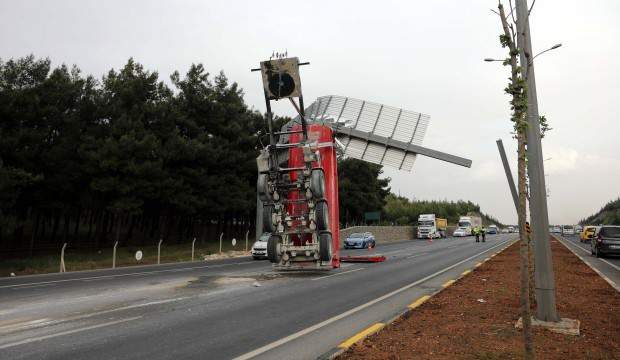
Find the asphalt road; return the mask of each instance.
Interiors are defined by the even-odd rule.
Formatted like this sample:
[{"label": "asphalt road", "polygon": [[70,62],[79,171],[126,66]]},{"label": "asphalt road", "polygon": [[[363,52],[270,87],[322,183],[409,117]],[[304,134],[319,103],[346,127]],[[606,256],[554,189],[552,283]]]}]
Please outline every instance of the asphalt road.
[{"label": "asphalt road", "polygon": [[[0,359],[205,359],[254,358],[277,359],[312,359],[328,351],[352,335],[373,323],[391,318],[419,296],[434,292],[446,281],[455,278],[466,269],[509,244],[515,237],[514,233],[487,236],[487,243],[475,243],[472,238],[449,238],[431,242],[418,240],[379,245],[374,251],[388,256],[387,262],[374,264],[343,264],[342,268],[334,271],[308,274],[280,274],[272,272],[269,262],[240,258],[217,261],[175,264],[0,279]],[[348,250],[342,254],[367,253],[367,250]]]},{"label": "asphalt road", "polygon": [[611,284],[613,286],[620,292],[620,256],[607,256],[603,258],[597,258],[591,254],[590,242],[582,243],[580,240],[579,235],[562,235],[558,237],[571,249],[580,256],[584,261],[604,275]]}]

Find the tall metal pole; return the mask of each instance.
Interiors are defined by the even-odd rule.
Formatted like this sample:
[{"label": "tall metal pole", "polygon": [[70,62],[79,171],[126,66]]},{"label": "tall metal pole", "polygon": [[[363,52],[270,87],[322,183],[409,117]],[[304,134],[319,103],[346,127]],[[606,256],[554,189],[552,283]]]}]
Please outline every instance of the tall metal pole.
[{"label": "tall metal pole", "polygon": [[527,81],[527,93],[528,103],[527,114],[528,118],[527,139],[528,171],[530,187],[530,213],[534,244],[535,272],[535,288],[537,307],[536,316],[539,320],[556,322],[560,320],[557,313],[555,284],[548,230],[549,225],[544,171],[536,88],[529,22],[529,13],[527,0],[516,0],[517,26],[517,40],[520,51],[520,61],[524,76]]},{"label": "tall metal pole", "polygon": [[512,175],[505,151],[502,140],[500,138],[496,141],[502,162],[506,175],[509,186],[515,206],[517,213],[519,212],[518,199],[518,195],[513,176]]}]

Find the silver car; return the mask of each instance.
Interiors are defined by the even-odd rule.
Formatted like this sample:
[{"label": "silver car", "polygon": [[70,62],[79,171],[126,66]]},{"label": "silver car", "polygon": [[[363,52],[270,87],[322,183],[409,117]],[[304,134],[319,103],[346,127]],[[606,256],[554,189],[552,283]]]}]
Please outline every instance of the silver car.
[{"label": "silver car", "polygon": [[345,239],[344,244],[344,249],[352,249],[359,248],[357,249],[370,248],[374,248],[376,245],[375,239],[373,234],[369,232],[363,233],[352,233]]}]

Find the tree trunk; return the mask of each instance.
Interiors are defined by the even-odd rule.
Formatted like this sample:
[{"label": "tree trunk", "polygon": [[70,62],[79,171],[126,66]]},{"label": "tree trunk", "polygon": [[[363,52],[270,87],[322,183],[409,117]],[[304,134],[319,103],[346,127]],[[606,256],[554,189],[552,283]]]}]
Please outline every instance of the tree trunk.
[{"label": "tree trunk", "polygon": [[507,46],[510,51],[509,61],[511,68],[511,85],[507,91],[512,96],[513,114],[512,118],[517,133],[518,147],[518,215],[520,242],[520,309],[523,327],[524,347],[525,353],[523,357],[527,360],[534,359],[534,354],[531,325],[530,282],[529,261],[529,237],[526,231],[527,204],[526,163],[526,133],[527,127],[526,112],[527,104],[526,89],[520,76],[520,70],[517,64],[517,57],[518,53],[514,39],[514,35],[510,30],[503,6],[500,1],[498,7],[504,35],[501,46]]},{"label": "tree trunk", "polygon": [[40,219],[40,212],[37,212],[35,219],[34,225],[32,230],[31,233],[30,245],[29,250],[30,257],[33,257],[35,240],[38,230]]},{"label": "tree trunk", "polygon": [[519,207],[518,219],[519,223],[520,235],[520,299],[521,315],[523,323],[523,329],[525,353],[525,359],[534,359],[533,344],[531,326],[530,282],[529,260],[529,236],[526,231],[526,182],[525,169],[526,165],[525,144],[525,134],[521,131],[518,135],[518,147]]}]

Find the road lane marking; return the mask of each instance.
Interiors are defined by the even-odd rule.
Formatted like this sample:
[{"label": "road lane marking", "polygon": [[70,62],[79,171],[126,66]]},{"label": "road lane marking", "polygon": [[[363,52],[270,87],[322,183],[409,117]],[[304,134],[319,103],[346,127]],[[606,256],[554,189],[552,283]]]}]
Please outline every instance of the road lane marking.
[{"label": "road lane marking", "polygon": [[408,306],[409,309],[414,309],[418,307],[432,297],[429,295],[424,295],[409,305]]},{"label": "road lane marking", "polygon": [[593,265],[592,266],[591,260],[594,258],[590,258],[589,257],[590,261],[588,261],[573,250],[572,247],[568,246],[566,242],[564,240],[560,240],[560,238],[556,236],[554,236],[555,239],[564,246],[577,257],[585,264],[591,269],[595,272],[603,279],[609,283],[609,285],[617,291],[620,292],[620,288],[614,281],[609,278]]},{"label": "road lane marking", "polygon": [[350,273],[352,272],[359,271],[365,269],[365,268],[361,267],[363,268],[359,268],[348,270],[349,271],[340,272],[335,274],[319,277],[311,279],[312,280],[319,280],[332,277]]},{"label": "road lane marking", "polygon": [[471,256],[445,268],[416,281],[392,291],[366,303],[360,305],[323,321],[280,339],[249,352],[241,355],[232,360],[247,360],[301,337],[342,319],[369,307],[384,300],[394,296],[411,288],[427,281],[479,256],[488,252],[498,247],[515,240],[509,239]]},{"label": "road lane marking", "polygon": [[79,281],[99,279],[122,277],[133,276],[137,276],[153,274],[159,273],[178,272],[182,271],[199,269],[212,268],[218,268],[226,266],[239,265],[254,264],[254,261],[243,262],[226,264],[207,265],[201,266],[172,269],[148,271],[142,272],[138,272],[122,274],[116,274],[96,276],[79,278],[56,280],[22,284],[6,285],[0,286],[0,289],[7,288],[22,288],[34,285],[45,284],[51,284],[74,281]]},{"label": "road lane marking", "polygon": [[[591,250],[588,250],[569,240],[566,240],[571,243],[571,245],[589,254],[591,254]],[[617,270],[620,271],[620,267],[604,259],[600,258],[597,258],[601,261],[604,262],[612,267]]]},{"label": "road lane marking", "polygon": [[479,262],[477,264],[476,262],[475,268],[477,268],[481,266],[482,264],[483,263]]},{"label": "road lane marking", "polygon": [[456,282],[455,280],[450,280],[446,282],[441,286],[444,288],[446,288],[450,286]]},{"label": "road lane marking", "polygon": [[341,343],[338,347],[344,349],[348,348],[359,341],[377,332],[382,329],[386,325],[383,323],[376,323],[365,329]]},{"label": "road lane marking", "polygon": [[464,271],[461,275],[461,276],[465,276],[469,274],[470,272],[471,274],[471,270],[468,270]]},{"label": "road lane marking", "polygon": [[606,263],[615,269],[619,271],[620,271],[620,267],[617,266],[604,259],[599,258],[599,260]]},{"label": "road lane marking", "polygon": [[17,288],[13,288],[13,290],[24,289],[39,288],[53,286],[57,285],[55,284],[40,284],[38,285],[32,285],[24,286]]},{"label": "road lane marking", "polygon": [[60,332],[43,336],[31,338],[26,339],[21,341],[0,345],[0,350],[8,348],[26,344],[34,342],[41,341],[57,337],[95,329],[127,322],[131,321],[136,320],[143,316],[136,316],[138,317],[133,317],[99,324],[81,328]]},{"label": "road lane marking", "polygon": [[183,300],[189,297],[179,297],[177,298],[151,301],[151,302],[137,304],[106,310],[63,318],[57,319],[40,319],[24,323],[18,323],[2,326],[0,326],[0,334],[7,334],[19,330],[42,327],[51,325],[55,325],[71,321],[80,320],[96,316],[107,314],[114,312],[139,308],[148,306],[157,305]]}]

